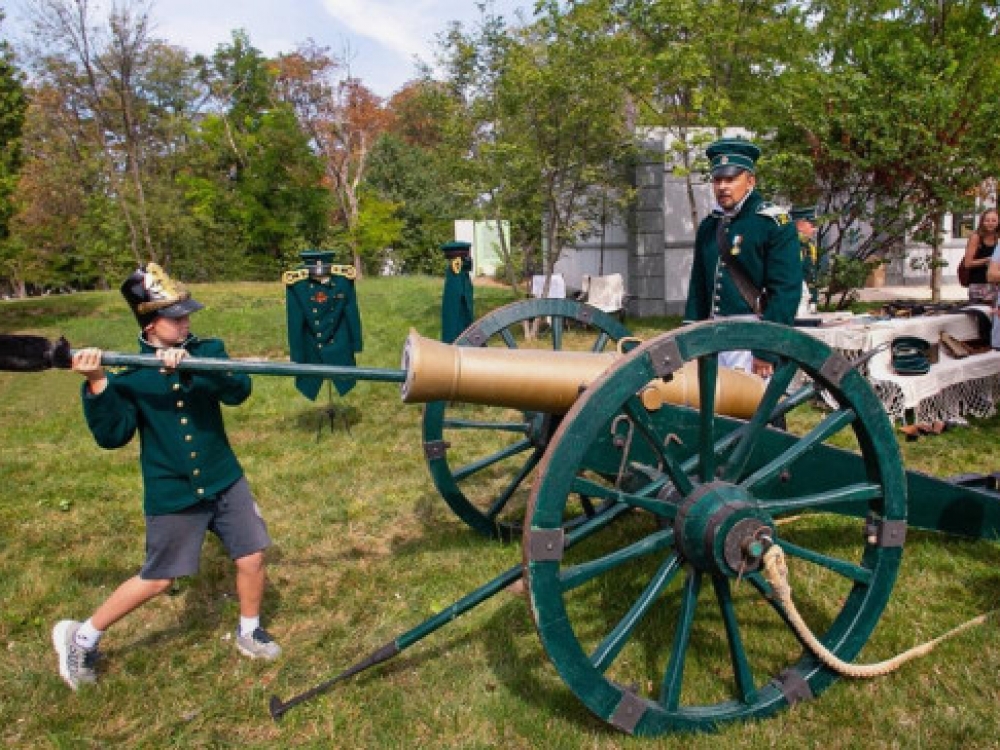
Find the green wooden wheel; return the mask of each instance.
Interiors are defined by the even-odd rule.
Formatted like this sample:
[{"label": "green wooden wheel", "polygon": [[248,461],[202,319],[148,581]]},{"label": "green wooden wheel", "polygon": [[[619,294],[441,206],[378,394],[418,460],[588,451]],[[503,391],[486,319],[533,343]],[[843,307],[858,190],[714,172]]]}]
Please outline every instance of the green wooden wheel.
[{"label": "green wooden wheel", "polygon": [[[423,419],[423,449],[435,486],[448,505],[464,522],[483,535],[506,541],[519,536],[534,472],[560,419],[545,413],[440,401],[426,404]],[[519,301],[495,310],[473,324],[456,339],[455,345],[480,347],[491,346],[514,348],[530,346],[561,350],[613,351],[617,341],[631,334],[617,319],[579,301],[566,299],[533,299]],[[543,333],[533,342],[524,341],[523,324],[536,318],[546,319]],[[585,499],[579,508],[583,517],[600,510]]]},{"label": "green wooden wheel", "polygon": [[[898,446],[888,419],[866,380],[821,342],[788,328],[762,322],[705,322],[659,336],[633,351],[590,386],[563,420],[542,461],[529,504],[523,545],[532,612],[545,650],[566,684],[597,716],[624,731],[638,735],[713,729],[724,723],[768,715],[789,704],[817,695],[837,677],[804,651],[760,572],[760,553],[772,540],[781,544],[789,558],[794,599],[815,634],[841,659],[854,660],[870,637],[889,598],[901,558],[906,516],[906,484]],[[719,351],[750,348],[782,357],[755,413],[748,421],[713,417]],[[700,392],[707,395],[698,410],[675,406],[648,413],[636,395],[651,379],[668,376],[687,361],[697,361]],[[579,530],[568,538],[562,526],[566,506],[580,492],[635,508],[611,527],[578,542]],[[767,425],[790,382],[802,372],[828,391],[836,409],[818,416],[812,409],[791,413],[788,432]],[[595,445],[607,451],[606,432],[624,419],[633,427],[633,438],[606,464],[630,466],[625,477],[590,470],[602,460],[591,455]]]}]

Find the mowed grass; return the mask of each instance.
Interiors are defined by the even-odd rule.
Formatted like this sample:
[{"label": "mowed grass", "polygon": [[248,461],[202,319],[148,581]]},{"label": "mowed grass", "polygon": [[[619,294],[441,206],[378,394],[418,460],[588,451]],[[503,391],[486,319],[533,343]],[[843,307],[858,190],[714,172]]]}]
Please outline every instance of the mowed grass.
[{"label": "mowed grass", "polygon": [[[73,695],[59,679],[50,640],[51,625],[63,617],[83,618],[141,564],[143,529],[136,445],[109,453],[95,446],[79,410],[80,377],[69,372],[0,373],[0,642],[0,742],[9,747],[175,747],[748,748],[997,747],[1000,658],[996,619],[941,646],[932,655],[874,682],[840,681],[819,698],[769,719],[726,727],[718,734],[640,740],[622,736],[591,716],[552,669],[539,642],[524,598],[504,592],[387,663],[292,711],[277,725],[266,712],[270,694],[288,697],[322,682],[520,560],[519,547],[488,542],[462,525],[437,495],[422,456],[420,407],[401,404],[396,385],[364,382],[334,403],[347,415],[351,431],[325,423],[326,393],[315,404],[298,395],[291,378],[257,376],[249,402],[226,411],[229,433],[276,541],[270,555],[264,621],[286,651],[276,664],[253,663],[238,656],[230,637],[238,615],[230,563],[214,539],[206,543],[201,572],[122,622],[107,635],[100,685]],[[1000,582],[1000,546],[911,530],[899,581],[864,658],[883,659],[996,606]],[[287,359],[283,291],[279,283],[194,286],[194,295],[208,306],[194,317],[197,334],[223,337],[233,357]],[[134,352],[136,325],[116,292],[0,303],[0,332],[65,336],[75,345]],[[427,278],[364,279],[357,285],[365,332],[361,366],[396,368],[410,327],[434,339],[439,331],[441,280]],[[902,446],[908,467],[938,476],[995,470],[999,421],[995,418]],[[847,542],[843,519],[816,516],[797,532],[831,555]],[[515,298],[501,287],[476,287],[478,316]],[[638,336],[649,337],[677,320],[628,321]],[[825,582],[821,577],[800,581],[804,594],[823,599]],[[747,645],[750,652],[787,649],[787,634],[777,645],[761,641]],[[616,610],[627,590],[604,592]],[[829,606],[835,610],[843,589],[831,585]]]}]

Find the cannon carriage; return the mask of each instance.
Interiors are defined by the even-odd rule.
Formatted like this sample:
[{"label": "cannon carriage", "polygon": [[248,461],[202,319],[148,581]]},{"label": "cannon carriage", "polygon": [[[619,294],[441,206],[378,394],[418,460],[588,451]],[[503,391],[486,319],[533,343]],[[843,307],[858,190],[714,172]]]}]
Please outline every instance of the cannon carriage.
[{"label": "cannon carriage", "polygon": [[[891,424],[862,374],[839,354],[801,332],[758,322],[727,321],[696,324],[660,335],[615,358],[588,381],[574,376],[581,387],[567,410],[527,408],[518,400],[486,404],[502,414],[484,428],[495,433],[511,410],[524,417],[511,432],[522,442],[536,420],[549,419],[544,436],[501,487],[519,487],[535,474],[523,514],[507,519],[504,492],[468,504],[492,536],[521,538],[521,562],[326,683],[287,702],[271,700],[274,717],[350,675],[382,663],[524,576],[528,604],[543,647],[567,687],[599,718],[624,732],[648,737],[675,731],[710,730],[728,722],[764,717],[788,705],[820,695],[839,675],[803,643],[789,610],[764,573],[765,552],[777,545],[793,560],[794,579],[807,582],[796,594],[797,608],[824,648],[845,662],[856,659],[874,631],[891,597],[909,527],[993,539],[1000,524],[1000,503],[994,487],[979,477],[952,482],[905,470]],[[749,348],[781,357],[772,381],[755,396],[753,408],[733,416],[722,410],[720,352]],[[467,430],[455,401],[434,394],[424,423],[424,443],[441,440],[445,429]],[[676,401],[648,397],[650,385],[692,380],[698,397]],[[556,372],[569,361],[555,345],[536,371],[519,379],[532,398],[546,367]],[[294,374],[273,363],[182,363],[192,368],[217,366],[266,374]],[[344,368],[350,377],[403,383],[411,373]],[[829,410],[796,418],[795,408],[821,390]],[[829,518],[829,535],[800,530],[796,517]],[[617,328],[597,328],[594,353],[626,335]],[[494,466],[497,452],[490,448],[473,466]],[[515,322],[544,313],[534,307],[512,314]],[[791,418],[789,430],[770,426],[780,413]],[[495,325],[503,348],[515,349],[501,332],[508,326]],[[469,396],[461,389],[459,398],[490,402],[489,394]],[[518,378],[516,362],[510,372],[494,372],[493,377]],[[472,476],[447,466],[446,475]],[[804,376],[810,384],[788,392]]]}]

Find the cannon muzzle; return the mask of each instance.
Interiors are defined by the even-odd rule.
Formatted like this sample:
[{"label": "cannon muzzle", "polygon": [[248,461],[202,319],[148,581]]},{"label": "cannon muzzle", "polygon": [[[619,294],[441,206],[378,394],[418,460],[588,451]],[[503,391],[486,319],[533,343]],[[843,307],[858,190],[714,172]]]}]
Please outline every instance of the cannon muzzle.
[{"label": "cannon muzzle", "polygon": [[[621,355],[615,352],[603,353],[522,349],[464,347],[445,344],[425,338],[411,330],[404,347],[401,365],[407,376],[402,386],[402,400],[406,403],[453,401],[561,414],[567,412],[583,390],[609,368]],[[757,376],[722,367],[717,380],[715,404],[718,414],[746,419],[754,413],[764,393],[765,382]],[[666,380],[656,379],[639,393],[643,403],[651,412],[668,403],[698,408],[701,402],[696,363],[690,362]]]}]

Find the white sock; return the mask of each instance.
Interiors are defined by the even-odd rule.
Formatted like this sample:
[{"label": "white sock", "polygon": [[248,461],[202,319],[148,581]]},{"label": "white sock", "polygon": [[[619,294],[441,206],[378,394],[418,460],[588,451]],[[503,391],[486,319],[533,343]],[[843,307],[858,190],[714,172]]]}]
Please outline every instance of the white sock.
[{"label": "white sock", "polygon": [[91,650],[97,646],[102,636],[104,631],[98,630],[93,626],[92,620],[88,618],[78,629],[74,639],[76,644],[87,650]]},{"label": "white sock", "polygon": [[259,616],[255,617],[248,617],[240,616],[240,635],[243,637],[250,637],[259,626],[260,622]]}]

